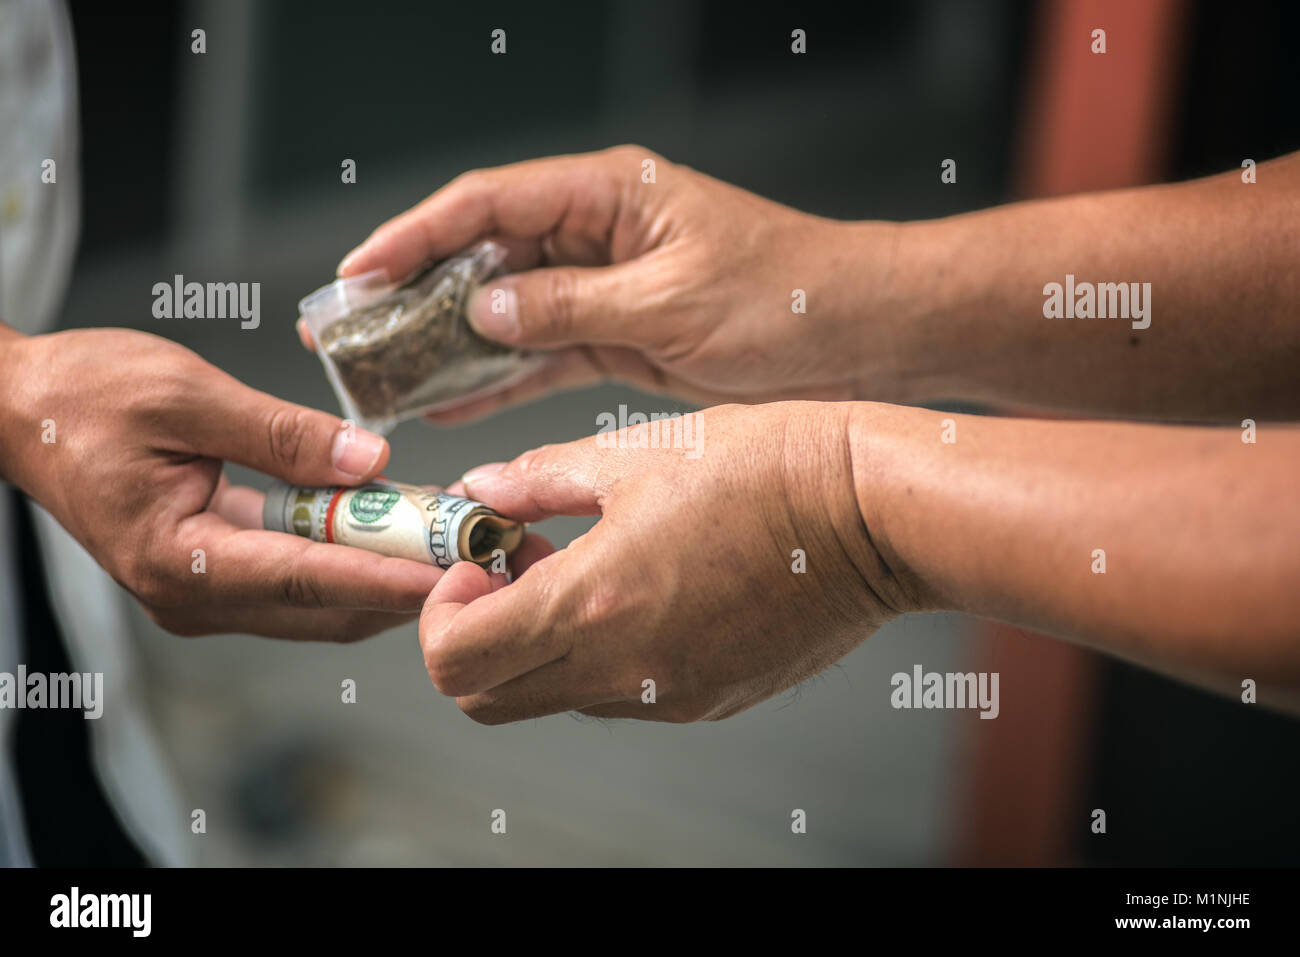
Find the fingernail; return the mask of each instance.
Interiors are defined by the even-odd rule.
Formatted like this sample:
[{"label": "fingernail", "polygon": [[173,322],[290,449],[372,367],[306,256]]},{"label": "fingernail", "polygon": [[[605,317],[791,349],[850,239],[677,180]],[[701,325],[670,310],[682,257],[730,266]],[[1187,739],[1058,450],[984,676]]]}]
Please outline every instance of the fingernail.
[{"label": "fingernail", "polygon": [[495,340],[510,341],[516,337],[519,331],[518,296],[513,286],[500,285],[479,287],[472,292],[467,307],[467,314],[470,324],[479,334]]},{"label": "fingernail", "polygon": [[349,422],[345,422],[336,435],[331,448],[331,460],[334,467],[340,472],[354,479],[359,480],[373,469],[383,452],[385,441],[382,437],[360,428]]},{"label": "fingernail", "polygon": [[461,478],[461,482],[465,485],[467,494],[471,492],[471,486],[476,482],[480,482],[490,479],[498,474],[505,468],[507,463],[501,462],[496,462],[478,466],[465,473]]},{"label": "fingernail", "polygon": [[365,247],[365,242],[352,250],[340,261],[336,270],[336,274],[341,276],[347,269],[350,263],[354,261]]},{"label": "fingernail", "polygon": [[296,321],[295,328],[301,342],[306,349],[310,350],[314,350],[314,341],[304,319],[300,318]]}]

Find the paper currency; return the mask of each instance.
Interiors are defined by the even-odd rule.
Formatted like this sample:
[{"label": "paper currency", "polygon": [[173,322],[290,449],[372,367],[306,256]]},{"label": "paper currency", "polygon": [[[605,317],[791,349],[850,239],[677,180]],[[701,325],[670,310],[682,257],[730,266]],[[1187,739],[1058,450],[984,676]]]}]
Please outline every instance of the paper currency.
[{"label": "paper currency", "polygon": [[358,547],[389,556],[411,559],[446,568],[459,561],[471,561],[486,567],[499,555],[512,553],[524,537],[524,524],[504,518],[486,505],[431,488],[391,482],[377,482],[358,488],[335,487],[305,488],[277,482],[267,494],[263,512],[264,529],[294,534],[317,541]]}]

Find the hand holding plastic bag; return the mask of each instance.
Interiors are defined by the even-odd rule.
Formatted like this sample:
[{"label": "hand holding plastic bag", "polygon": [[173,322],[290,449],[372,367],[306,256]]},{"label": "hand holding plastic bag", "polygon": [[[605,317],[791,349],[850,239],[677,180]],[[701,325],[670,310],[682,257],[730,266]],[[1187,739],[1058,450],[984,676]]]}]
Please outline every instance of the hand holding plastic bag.
[{"label": "hand holding plastic bag", "polygon": [[501,273],[506,251],[501,245],[486,240],[419,273],[400,284],[390,283],[383,269],[338,280],[304,298],[298,306],[346,416],[368,429],[385,434],[399,421],[505,387],[535,368],[537,356],[481,338],[470,326],[464,312],[471,290]]}]

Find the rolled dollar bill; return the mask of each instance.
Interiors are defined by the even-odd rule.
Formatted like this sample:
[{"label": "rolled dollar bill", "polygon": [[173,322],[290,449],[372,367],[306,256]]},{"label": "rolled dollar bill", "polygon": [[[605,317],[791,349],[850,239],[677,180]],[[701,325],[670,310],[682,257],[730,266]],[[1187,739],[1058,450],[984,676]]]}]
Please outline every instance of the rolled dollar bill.
[{"label": "rolled dollar bill", "polygon": [[510,554],[520,543],[524,534],[524,524],[504,518],[486,505],[427,487],[382,481],[355,488],[339,487],[308,488],[277,482],[267,494],[263,511],[264,529],[289,533],[317,541],[358,547],[389,556],[415,560],[446,568],[459,561],[471,561],[487,567],[499,553]]}]

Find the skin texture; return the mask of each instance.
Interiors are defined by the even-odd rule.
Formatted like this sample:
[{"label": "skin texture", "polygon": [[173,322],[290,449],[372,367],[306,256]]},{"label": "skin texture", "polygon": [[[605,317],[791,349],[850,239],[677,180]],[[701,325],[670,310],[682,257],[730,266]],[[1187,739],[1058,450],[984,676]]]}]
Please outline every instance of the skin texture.
[{"label": "skin texture", "polygon": [[[1237,172],[1181,184],[1016,204],[945,219],[904,224],[838,222],[806,215],[744,192],[635,146],[600,153],[547,159],[467,173],[378,229],[339,266],[341,276],[383,268],[396,277],[488,236],[511,248],[510,267],[529,271],[487,287],[515,292],[517,328],[508,333],[483,294],[470,317],[492,339],[548,350],[551,362],[531,379],[502,393],[439,413],[435,421],[463,421],[549,392],[611,379],[704,404],[799,399],[911,402],[973,398],[1047,410],[1132,417],[1232,421],[1300,416],[1300,326],[1292,319],[1300,294],[1300,154],[1259,165],[1256,184],[1244,185]],[[1070,273],[1092,282],[1150,281],[1155,313],[1150,329],[1132,330],[1121,320],[1044,320],[1042,287]],[[807,292],[807,315],[791,314],[793,289]],[[645,158],[656,159],[656,183],[640,182]]]},{"label": "skin texture", "polygon": [[[1262,702],[1295,709],[1300,698],[1300,505],[1294,493],[1300,430],[1267,422],[1300,414],[1299,158],[1262,163],[1251,186],[1234,173],[1186,184],[1020,204],[949,219],[903,225],[823,221],[757,198],[634,146],[468,173],[380,228],[339,266],[343,276],[385,267],[394,278],[485,237],[506,243],[519,275],[492,283],[471,306],[471,319],[486,336],[547,351],[550,363],[526,383],[437,415],[435,422],[468,420],[553,391],[611,378],[705,404],[735,401],[769,405],[707,409],[699,419],[700,451],[640,447],[632,435],[546,447],[464,477],[466,493],[520,518],[600,513],[596,527],[559,554],[535,542],[510,585],[494,588],[477,567],[453,567],[431,594],[421,617],[420,639],[432,681],[476,720],[493,723],[576,709],[603,716],[679,721],[729,716],[823,669],[896,614],[937,609],[963,610],[1045,631],[1230,694],[1254,678]],[[1134,331],[1126,319],[1045,319],[1043,287],[1069,273],[1083,281],[1152,283],[1152,326]],[[969,399],[1101,416],[1231,422],[1232,428],[955,417],[891,403]],[[1240,422],[1258,419],[1258,443],[1243,443]],[[808,314],[791,313],[792,289],[806,290]],[[656,703],[643,703],[644,679],[656,680]],[[656,182],[642,183],[643,160],[655,160]],[[792,571],[793,549],[804,550],[807,572]]]},{"label": "skin texture", "polygon": [[[619,433],[630,448],[602,447],[595,438],[537,449],[498,469],[477,470],[464,478],[466,492],[507,513],[533,522],[556,514],[602,515],[596,526],[560,552],[540,544],[524,557],[519,580],[492,593],[483,569],[463,563],[452,568],[430,595],[420,629],[433,683],[478,721],[494,723],[573,709],[604,717],[639,717],[676,722],[727,717],[818,673],[848,652],[904,605],[869,546],[854,531],[859,509],[844,466],[847,406],[790,402],[753,407],[718,406],[698,414],[692,448],[648,448],[649,427]],[[803,551],[813,574],[791,574],[795,548]],[[647,678],[655,683],[655,706],[640,704]]]},{"label": "skin texture", "polygon": [[[547,349],[549,361],[530,378],[502,393],[431,417],[438,422],[462,421],[554,391],[612,378],[707,405],[732,401],[761,402],[792,398],[841,399],[865,397],[874,382],[886,376],[891,359],[886,350],[863,350],[856,298],[839,279],[846,270],[864,270],[863,283],[885,285],[890,266],[857,254],[865,240],[890,249],[901,228],[892,224],[844,224],[808,216],[659,158],[656,184],[641,183],[642,159],[656,155],[633,146],[588,156],[560,157],[465,174],[411,211],[380,227],[339,269],[344,276],[384,267],[395,278],[489,236],[509,248],[508,267],[528,272],[491,283],[471,302],[470,317],[480,331],[506,342]],[[496,333],[490,295],[498,289],[515,301],[516,333]],[[803,288],[818,310],[817,335],[810,335],[810,316],[799,320],[790,313],[793,288]]]},{"label": "skin texture", "polygon": [[[1242,184],[1239,170],[1188,183],[1083,195],[1013,205],[910,226],[901,256],[911,263],[903,281],[914,304],[911,334],[899,346],[910,385],[902,396],[867,395],[890,401],[954,397],[1081,414],[1182,421],[1294,420],[1300,417],[1300,325],[1295,319],[1300,296],[1300,153],[1259,165],[1257,184]],[[1086,282],[1151,282],[1153,309],[1151,327],[1138,331],[1122,319],[1043,319],[1044,283],[1063,283],[1067,272]]]},{"label": "skin texture", "polygon": [[[953,415],[865,403],[856,405],[850,427],[860,510],[882,557],[924,608],[956,609],[1058,635],[1196,684],[1239,697],[1246,677],[1258,681],[1261,701],[1297,710],[1300,681],[1300,565],[1300,501],[1295,494],[1300,428],[1271,425],[1256,445],[1241,442],[1241,429],[1044,421]],[[956,442],[944,444],[945,420],[951,422]],[[1096,574],[1098,549],[1105,551],[1105,574]]]}]

